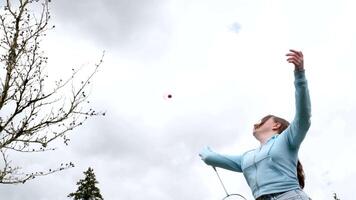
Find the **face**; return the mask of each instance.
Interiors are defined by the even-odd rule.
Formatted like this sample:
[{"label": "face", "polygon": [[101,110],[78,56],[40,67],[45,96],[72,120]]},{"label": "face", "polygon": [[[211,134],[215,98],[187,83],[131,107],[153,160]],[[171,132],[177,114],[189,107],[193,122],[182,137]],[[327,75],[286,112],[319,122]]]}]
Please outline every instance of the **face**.
[{"label": "face", "polygon": [[270,132],[270,131],[274,130],[276,123],[273,118],[274,117],[268,116],[267,116],[263,118],[258,123],[254,124],[253,130],[253,134],[255,137],[261,135],[266,132]]}]

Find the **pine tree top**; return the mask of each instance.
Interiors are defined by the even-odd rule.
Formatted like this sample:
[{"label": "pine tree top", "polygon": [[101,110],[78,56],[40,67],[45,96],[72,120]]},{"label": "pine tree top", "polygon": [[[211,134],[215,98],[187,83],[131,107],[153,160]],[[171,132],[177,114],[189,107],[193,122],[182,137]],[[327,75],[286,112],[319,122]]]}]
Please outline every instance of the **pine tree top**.
[{"label": "pine tree top", "polygon": [[67,196],[72,198],[75,200],[103,200],[103,198],[101,194],[100,193],[100,189],[95,185],[99,183],[98,182],[96,179],[94,172],[94,171],[90,166],[87,171],[83,172],[85,176],[85,178],[84,179],[80,179],[77,183],[78,187],[77,191],[73,193],[71,193]]}]

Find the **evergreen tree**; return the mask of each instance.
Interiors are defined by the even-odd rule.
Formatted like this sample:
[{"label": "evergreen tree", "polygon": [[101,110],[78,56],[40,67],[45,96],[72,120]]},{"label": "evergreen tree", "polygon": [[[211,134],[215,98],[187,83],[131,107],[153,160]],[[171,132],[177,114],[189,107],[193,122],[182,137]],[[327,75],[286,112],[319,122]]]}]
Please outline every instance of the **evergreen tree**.
[{"label": "evergreen tree", "polygon": [[73,198],[75,199],[73,200],[103,200],[103,198],[101,194],[100,195],[100,190],[96,185],[98,182],[95,177],[95,175],[93,169],[89,167],[87,171],[84,172],[85,176],[85,178],[78,181],[77,184],[79,186],[76,192],[75,193],[71,193],[67,196]]},{"label": "evergreen tree", "polygon": [[340,200],[337,196],[337,194],[335,193],[333,194],[334,200]]}]

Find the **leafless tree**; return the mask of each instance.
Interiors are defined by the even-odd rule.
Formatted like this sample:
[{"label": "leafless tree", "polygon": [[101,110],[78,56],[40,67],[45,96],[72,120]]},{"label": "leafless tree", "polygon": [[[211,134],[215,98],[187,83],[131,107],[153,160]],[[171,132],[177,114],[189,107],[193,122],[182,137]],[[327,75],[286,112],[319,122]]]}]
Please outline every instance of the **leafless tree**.
[{"label": "leafless tree", "polygon": [[5,184],[23,183],[38,176],[42,176],[75,166],[71,163],[62,164],[58,167],[44,171],[30,172],[24,172],[23,166],[17,166],[11,162],[10,156],[11,152],[42,152],[56,149],[50,147],[49,143],[61,138],[66,145],[69,140],[66,133],[81,125],[89,117],[106,114],[88,108],[88,87],[102,62],[102,56],[94,67],[92,72],[83,80],[75,84],[80,70],[74,69],[69,77],[50,83],[44,70],[48,60],[40,46],[41,41],[45,36],[47,31],[55,27],[49,25],[50,15],[49,6],[50,0],[2,0],[0,14],[0,130],[0,150],[2,158],[0,165],[0,183]]}]

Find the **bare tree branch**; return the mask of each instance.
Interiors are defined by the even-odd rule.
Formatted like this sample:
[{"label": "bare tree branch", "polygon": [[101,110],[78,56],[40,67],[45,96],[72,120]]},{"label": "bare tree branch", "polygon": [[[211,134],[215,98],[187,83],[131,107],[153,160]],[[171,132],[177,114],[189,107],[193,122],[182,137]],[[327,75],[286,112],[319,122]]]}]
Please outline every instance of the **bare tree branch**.
[{"label": "bare tree branch", "polygon": [[[106,114],[87,107],[88,89],[93,78],[102,64],[104,53],[90,74],[79,84],[75,84],[76,79],[81,71],[73,69],[71,77],[58,80],[52,88],[45,87],[48,83],[48,76],[43,72],[48,60],[40,46],[42,40],[46,32],[54,28],[49,26],[50,15],[49,8],[49,0],[6,0],[0,14],[0,128],[0,147],[3,163],[0,167],[0,183],[8,184],[23,183],[38,176],[43,176],[75,166],[71,163],[62,165],[58,168],[43,172],[21,173],[21,166],[13,166],[9,158],[10,152],[18,152],[31,153],[55,150],[49,147],[50,143],[60,138],[67,145],[69,141],[67,134],[72,130],[82,125],[89,117]],[[41,12],[35,13],[30,11],[31,6],[41,6]],[[68,95],[70,88],[72,93]]]}]

